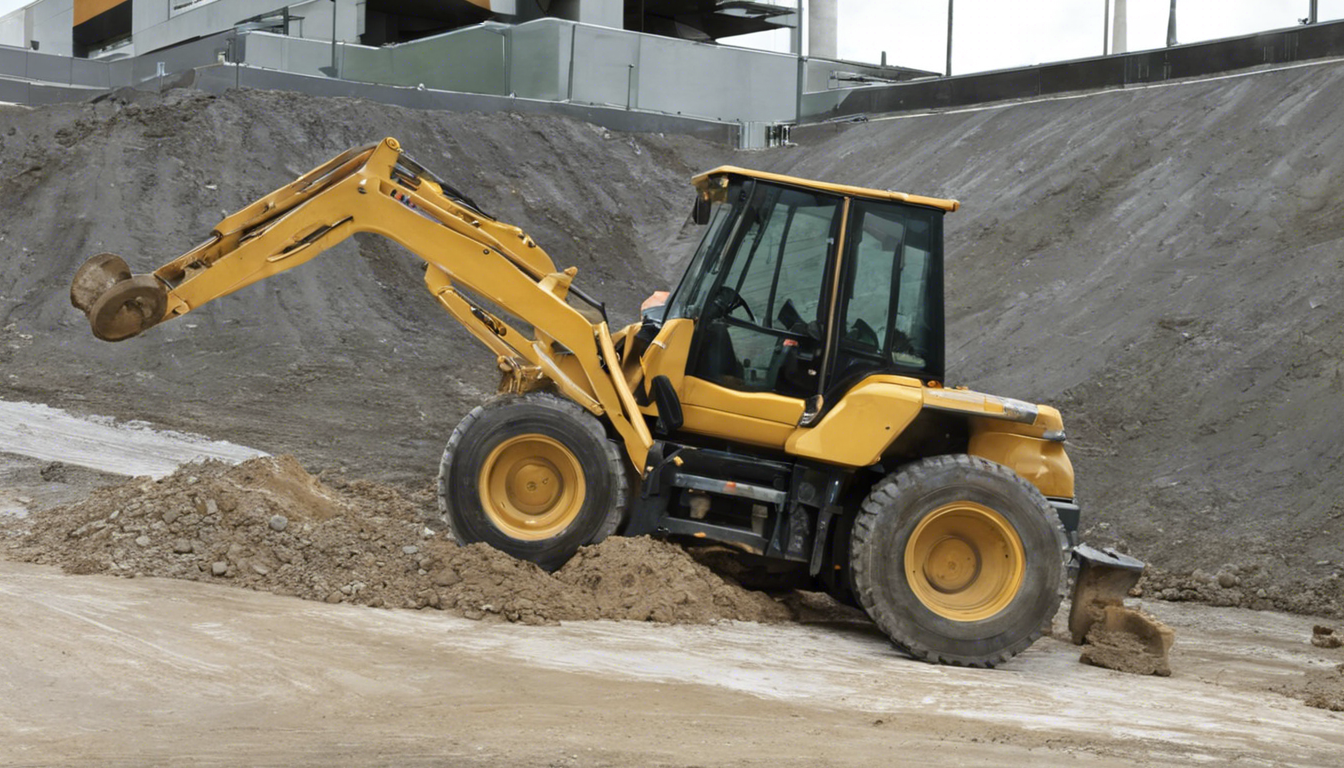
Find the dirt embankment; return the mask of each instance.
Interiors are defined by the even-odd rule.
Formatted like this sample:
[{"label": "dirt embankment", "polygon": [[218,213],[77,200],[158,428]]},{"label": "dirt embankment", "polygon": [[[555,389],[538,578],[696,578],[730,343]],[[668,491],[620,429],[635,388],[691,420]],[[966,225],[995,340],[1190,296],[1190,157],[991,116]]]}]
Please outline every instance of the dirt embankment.
[{"label": "dirt embankment", "polygon": [[667,287],[687,244],[676,243],[692,204],[689,176],[720,161],[728,151],[684,136],[628,136],[565,118],[430,112],[276,92],[240,92],[218,97],[185,90],[164,94],[122,93],[92,104],[0,111],[0,311],[0,396],[128,419],[152,418],[156,426],[199,432],[276,454],[292,453],[311,466],[345,466],[358,476],[417,487],[428,483],[447,438],[458,420],[496,387],[495,358],[444,312],[423,285],[422,261],[385,239],[360,234],[307,264],[155,329],[153,334],[113,345],[96,340],[67,297],[72,274],[86,258],[103,250],[121,254],[135,271],[149,271],[201,242],[221,218],[350,147],[392,136],[416,159],[473,197],[488,213],[525,229],[560,267],[578,266],[576,285],[607,304],[613,323],[629,322],[651,290]]},{"label": "dirt embankment", "polygon": [[461,548],[424,524],[424,505],[389,487],[365,481],[321,480],[305,472],[294,458],[258,458],[233,467],[216,462],[190,465],[159,481],[142,478],[94,491],[85,501],[37,513],[10,525],[8,548],[20,560],[58,565],[71,572],[155,576],[218,582],[332,603],[349,602],[377,607],[440,608],[473,619],[497,619],[534,624],[566,620],[611,619],[673,623],[706,623],[720,620],[779,621],[790,619],[791,610],[762,593],[746,590],[695,562],[677,546],[649,539],[614,538],[584,550],[554,575],[481,544]]}]

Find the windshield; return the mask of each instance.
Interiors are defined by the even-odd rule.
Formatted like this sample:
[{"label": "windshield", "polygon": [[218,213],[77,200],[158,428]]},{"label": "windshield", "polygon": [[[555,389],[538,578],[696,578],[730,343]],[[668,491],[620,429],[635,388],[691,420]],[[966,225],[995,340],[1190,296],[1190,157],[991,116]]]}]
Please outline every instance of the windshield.
[{"label": "windshield", "polygon": [[700,244],[672,298],[668,303],[664,320],[679,317],[694,317],[703,303],[705,291],[711,286],[719,272],[724,242],[730,234],[736,220],[745,203],[745,196],[742,181],[734,181],[728,186],[725,202],[714,205],[710,220]]}]

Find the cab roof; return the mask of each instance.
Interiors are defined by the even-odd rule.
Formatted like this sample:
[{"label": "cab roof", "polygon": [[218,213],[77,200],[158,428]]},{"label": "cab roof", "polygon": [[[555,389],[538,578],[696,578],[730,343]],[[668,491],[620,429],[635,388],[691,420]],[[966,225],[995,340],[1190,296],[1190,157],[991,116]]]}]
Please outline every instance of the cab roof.
[{"label": "cab roof", "polygon": [[710,179],[721,176],[739,176],[759,179],[766,181],[828,192],[848,196],[882,200],[891,200],[944,210],[950,212],[958,210],[960,204],[957,200],[929,197],[886,190],[872,189],[818,181],[725,165],[703,173],[693,177],[692,182],[697,189],[705,190]]}]

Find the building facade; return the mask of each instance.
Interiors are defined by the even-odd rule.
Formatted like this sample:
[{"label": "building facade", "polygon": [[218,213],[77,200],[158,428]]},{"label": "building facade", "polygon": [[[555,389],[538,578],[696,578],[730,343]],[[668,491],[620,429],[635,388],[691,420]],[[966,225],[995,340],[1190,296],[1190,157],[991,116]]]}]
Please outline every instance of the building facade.
[{"label": "building facade", "polygon": [[[0,19],[0,44],[83,58],[122,57],[146,53],[244,25],[301,38],[377,46],[408,42],[487,21],[516,24],[548,17],[615,29],[703,42],[762,31],[800,28],[800,16],[794,0],[308,0],[278,7],[276,0],[39,0]],[[835,58],[835,0],[812,0],[812,13],[819,21],[809,39],[819,55]]]}]

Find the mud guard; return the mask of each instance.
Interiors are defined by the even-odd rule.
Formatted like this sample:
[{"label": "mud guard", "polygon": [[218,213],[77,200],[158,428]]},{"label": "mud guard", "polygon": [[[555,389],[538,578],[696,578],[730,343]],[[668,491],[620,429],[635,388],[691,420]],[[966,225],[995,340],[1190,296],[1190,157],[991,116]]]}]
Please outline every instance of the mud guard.
[{"label": "mud guard", "polygon": [[1111,549],[1100,550],[1085,544],[1079,544],[1072,550],[1078,569],[1069,618],[1069,627],[1072,640],[1077,645],[1084,644],[1089,628],[1104,615],[1106,606],[1122,605],[1124,599],[1142,576],[1145,566],[1142,561]]}]

